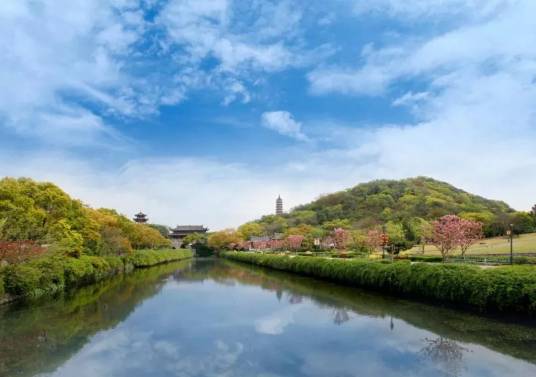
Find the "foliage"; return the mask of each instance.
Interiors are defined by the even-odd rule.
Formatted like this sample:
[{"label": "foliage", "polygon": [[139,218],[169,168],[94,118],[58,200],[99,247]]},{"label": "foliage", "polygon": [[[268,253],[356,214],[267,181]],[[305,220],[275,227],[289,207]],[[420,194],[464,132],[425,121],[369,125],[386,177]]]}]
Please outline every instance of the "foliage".
[{"label": "foliage", "polygon": [[168,226],[159,224],[148,224],[148,226],[158,231],[162,236],[162,237],[167,238],[169,234],[170,230],[170,229]]},{"label": "foliage", "polygon": [[239,233],[231,229],[227,229],[222,231],[212,233],[208,237],[208,246],[216,250],[228,250],[233,248],[239,244],[243,241]]},{"label": "foliage", "polygon": [[461,229],[462,235],[460,238],[459,246],[461,250],[462,257],[464,257],[468,248],[474,244],[479,240],[483,238],[483,228],[482,223],[474,221],[462,219],[461,222]]},{"label": "foliage", "polygon": [[52,226],[48,234],[48,240],[51,245],[51,249],[55,252],[62,253],[74,257],[78,257],[82,254],[84,241],[82,235],[78,232],[74,231],[66,219],[60,220]]},{"label": "foliage", "polygon": [[316,229],[322,229],[325,235],[337,228],[366,231],[377,226],[388,224],[393,246],[398,249],[410,247],[423,242],[430,237],[431,228],[429,223],[437,218],[450,214],[455,214],[465,219],[482,222],[484,234],[488,237],[505,234],[508,224],[514,223],[518,232],[536,231],[536,216],[529,216],[525,213],[515,211],[503,202],[490,200],[465,192],[446,183],[423,177],[399,180],[380,180],[358,185],[350,189],[323,196],[308,204],[300,206],[282,216],[266,216],[254,222],[262,227],[262,234],[271,235],[275,233],[298,234],[306,235],[306,239],[311,238],[308,234],[297,233],[295,229],[301,225],[306,225]]},{"label": "foliage", "polygon": [[207,235],[203,233],[192,233],[187,235],[186,235],[182,241],[183,246],[184,245],[188,245],[193,244],[193,245],[201,243],[202,244],[206,244],[207,242]]},{"label": "foliage", "polygon": [[370,250],[375,251],[379,250],[382,246],[385,246],[387,238],[387,235],[383,233],[380,229],[376,227],[369,230],[367,234],[366,242]]},{"label": "foliage", "polygon": [[228,252],[223,255],[227,258],[257,265],[329,280],[354,286],[372,289],[408,297],[414,297],[450,303],[454,305],[498,312],[536,315],[536,272],[534,267],[500,267],[492,269],[482,269],[478,267],[452,264],[443,264],[396,262],[385,263],[360,260],[343,260],[303,257],[292,257],[252,253]]},{"label": "foliage", "polygon": [[17,264],[28,260],[36,257],[44,253],[45,249],[37,244],[33,241],[0,241],[0,266],[5,263],[10,264]]},{"label": "foliage", "polygon": [[13,264],[6,267],[3,273],[3,280],[5,292],[13,296],[28,297],[35,297],[93,283],[102,280],[107,277],[127,271],[127,266],[131,265],[138,268],[151,266],[172,261],[190,258],[193,254],[188,250],[138,250],[129,256],[122,257],[104,256],[106,257],[83,255],[78,258],[62,255],[49,255],[19,264]]},{"label": "foliage", "polygon": [[464,256],[467,249],[477,241],[482,238],[482,224],[474,221],[462,219],[455,215],[446,215],[437,220],[432,223],[433,229],[431,242],[439,249],[444,261],[448,258],[451,252],[458,247],[460,247],[462,251],[462,256]]},{"label": "foliage", "polygon": [[52,183],[38,182],[25,178],[17,179],[5,178],[0,180],[0,241],[32,241],[38,244],[46,244],[56,253],[78,256],[83,254],[98,255],[122,255],[130,253],[132,249],[170,247],[169,241],[154,227],[135,223],[113,210],[105,209],[95,210],[72,198]]},{"label": "foliage", "polygon": [[332,231],[332,235],[335,245],[336,249],[341,250],[345,250],[347,247],[350,241],[350,232],[347,230],[343,228],[337,228]]},{"label": "foliage", "polygon": [[245,240],[249,240],[252,236],[260,236],[262,235],[264,231],[263,227],[259,224],[254,222],[250,222],[242,225],[238,228],[238,231],[243,239]]}]

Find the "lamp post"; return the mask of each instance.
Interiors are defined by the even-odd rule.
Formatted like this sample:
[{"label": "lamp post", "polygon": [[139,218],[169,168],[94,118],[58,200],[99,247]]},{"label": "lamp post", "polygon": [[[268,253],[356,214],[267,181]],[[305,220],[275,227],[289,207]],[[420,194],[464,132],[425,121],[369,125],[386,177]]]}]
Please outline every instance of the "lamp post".
[{"label": "lamp post", "polygon": [[386,226],[384,223],[382,226],[382,237],[381,235],[382,243],[382,259],[385,259],[385,255],[386,241]]},{"label": "lamp post", "polygon": [[510,223],[509,228],[507,231],[507,235],[509,236],[510,246],[510,264],[513,265],[513,231],[514,225]]}]

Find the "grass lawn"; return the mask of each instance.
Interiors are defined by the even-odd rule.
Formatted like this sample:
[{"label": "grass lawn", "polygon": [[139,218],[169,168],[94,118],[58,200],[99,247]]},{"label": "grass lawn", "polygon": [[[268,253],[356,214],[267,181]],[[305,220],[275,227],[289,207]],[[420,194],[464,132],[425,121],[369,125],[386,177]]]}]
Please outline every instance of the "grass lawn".
[{"label": "grass lawn", "polygon": [[[467,251],[467,255],[510,253],[510,247],[508,238],[504,237],[497,237],[495,238],[482,239],[480,242],[474,245]],[[514,237],[514,253],[536,252],[536,233],[532,233]],[[427,245],[425,248],[425,255],[439,255],[439,251],[432,245]],[[421,246],[417,246],[411,249],[411,251],[417,254],[421,252]],[[454,254],[459,254],[459,250],[458,252]]]}]

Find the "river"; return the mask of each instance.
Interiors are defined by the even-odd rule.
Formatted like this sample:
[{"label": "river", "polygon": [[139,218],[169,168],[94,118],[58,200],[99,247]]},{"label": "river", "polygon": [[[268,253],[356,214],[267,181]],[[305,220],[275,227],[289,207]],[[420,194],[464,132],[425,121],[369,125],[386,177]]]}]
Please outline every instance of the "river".
[{"label": "river", "polygon": [[508,376],[525,377],[536,376],[536,324],[511,319],[506,321],[381,295],[310,279],[219,260],[199,259],[142,270],[67,294],[33,303],[0,307],[0,375],[54,377],[221,376],[267,377],[284,376],[427,376]]}]

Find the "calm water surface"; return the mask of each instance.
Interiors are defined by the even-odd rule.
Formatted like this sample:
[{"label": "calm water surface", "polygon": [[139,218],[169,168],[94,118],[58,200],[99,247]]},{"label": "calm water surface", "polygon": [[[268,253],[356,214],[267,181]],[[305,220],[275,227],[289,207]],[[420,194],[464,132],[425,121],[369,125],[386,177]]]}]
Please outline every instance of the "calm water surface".
[{"label": "calm water surface", "polygon": [[177,376],[257,376],[261,377],[292,376],[504,376],[528,377],[536,376],[536,324],[514,322],[506,323],[456,311],[378,295],[313,280],[216,260],[197,260],[148,269],[67,295],[29,306],[0,307],[0,375],[5,376],[96,377]]}]

